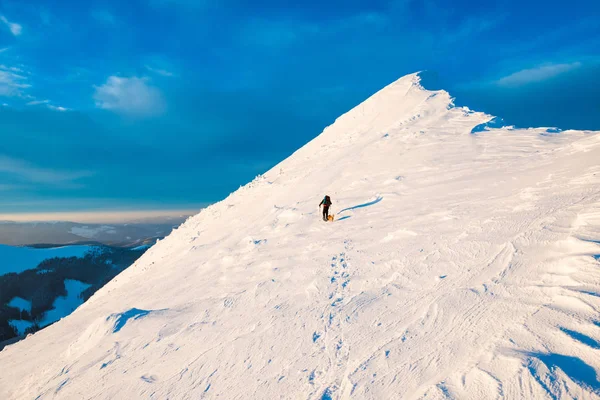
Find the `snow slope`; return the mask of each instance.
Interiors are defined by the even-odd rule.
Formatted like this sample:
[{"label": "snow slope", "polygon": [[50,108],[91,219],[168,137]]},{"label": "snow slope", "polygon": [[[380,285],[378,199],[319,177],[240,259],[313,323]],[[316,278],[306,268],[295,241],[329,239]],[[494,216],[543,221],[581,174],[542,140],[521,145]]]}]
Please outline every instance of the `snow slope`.
[{"label": "snow slope", "polygon": [[[322,134],[261,177],[186,222],[64,320],[0,352],[0,399],[130,399],[134,398],[315,399],[491,399],[600,398],[600,263],[600,134],[568,130],[557,135],[545,129],[493,129],[472,134],[473,128],[490,120],[491,116],[452,106],[449,93],[424,91],[416,74],[403,77],[340,118]],[[317,206],[324,194],[331,195],[337,222],[323,223]]]}]

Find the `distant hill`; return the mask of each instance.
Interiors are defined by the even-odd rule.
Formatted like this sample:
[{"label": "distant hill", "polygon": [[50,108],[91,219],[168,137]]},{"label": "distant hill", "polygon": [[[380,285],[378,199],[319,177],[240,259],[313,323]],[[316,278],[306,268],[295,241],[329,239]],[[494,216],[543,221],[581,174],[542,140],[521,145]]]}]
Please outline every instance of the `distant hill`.
[{"label": "distant hill", "polygon": [[113,278],[132,264],[153,245],[185,220],[186,216],[174,218],[163,218],[159,220],[146,220],[116,224],[85,224],[65,221],[47,222],[26,222],[0,221],[0,348],[55,322],[69,314]]},{"label": "distant hill", "polygon": [[143,221],[130,223],[112,224],[85,224],[65,221],[51,222],[26,222],[0,221],[0,244],[15,246],[30,245],[38,245],[42,243],[48,243],[52,246],[70,244],[103,244],[116,247],[132,247],[144,244],[148,241],[168,235],[174,227],[179,226],[188,216],[182,216],[175,218],[164,219],[160,221]]},{"label": "distant hill", "polygon": [[46,244],[43,248],[27,247],[16,247],[0,245],[0,348],[55,322],[69,314],[109,281],[136,261],[150,246],[139,246],[131,248],[114,247],[103,245],[80,245],[53,248]]}]

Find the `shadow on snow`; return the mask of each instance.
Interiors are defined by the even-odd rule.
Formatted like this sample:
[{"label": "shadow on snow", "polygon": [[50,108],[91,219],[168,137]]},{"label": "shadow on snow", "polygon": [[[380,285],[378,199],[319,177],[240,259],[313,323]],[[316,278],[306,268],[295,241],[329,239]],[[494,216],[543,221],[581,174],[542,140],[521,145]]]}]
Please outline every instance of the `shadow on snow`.
[{"label": "shadow on snow", "polygon": [[371,206],[380,202],[383,198],[384,197],[379,197],[374,200],[370,202],[346,208],[340,211],[339,211],[338,215],[339,214],[343,212],[357,209]]},{"label": "shadow on snow", "polygon": [[156,310],[147,310],[133,308],[121,313],[111,314],[107,319],[107,321],[114,320],[113,333],[117,333],[126,325],[129,320],[136,320],[144,317],[150,314],[167,310],[168,309]]},{"label": "shadow on snow", "polygon": [[[528,368],[534,377],[538,382],[548,393],[553,395],[552,398],[558,398],[552,384],[558,379],[554,372],[557,368],[561,370],[572,380],[583,387],[587,388],[596,394],[600,394],[600,383],[598,380],[595,369],[579,358],[575,357],[552,353],[540,353],[526,352],[525,355],[531,357],[536,358],[544,364],[553,375],[540,374],[540,372],[531,362]],[[549,379],[550,387],[546,384]]]}]

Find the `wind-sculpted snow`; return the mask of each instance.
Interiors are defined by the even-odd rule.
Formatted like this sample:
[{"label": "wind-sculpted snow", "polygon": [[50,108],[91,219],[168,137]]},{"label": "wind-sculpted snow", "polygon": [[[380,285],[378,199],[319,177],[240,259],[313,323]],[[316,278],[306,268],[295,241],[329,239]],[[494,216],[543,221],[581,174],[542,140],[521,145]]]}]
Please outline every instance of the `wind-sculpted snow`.
[{"label": "wind-sculpted snow", "polygon": [[[0,399],[100,398],[105,399],[157,398],[290,399],[525,399],[600,398],[600,261],[600,135],[592,132],[569,131],[549,133],[547,128],[494,128],[491,116],[452,106],[449,93],[424,91],[416,74],[397,81],[340,118],[324,132],[279,165],[188,221],[66,318],[0,353]],[[318,204],[326,193],[333,199],[334,223],[322,222]]]},{"label": "wind-sculpted snow", "polygon": [[141,310],[133,308],[125,312],[114,314],[110,316],[107,320],[111,320],[111,319],[115,320],[114,328],[113,329],[113,333],[116,333],[120,331],[130,319],[136,320],[145,316],[151,312],[147,310]]}]

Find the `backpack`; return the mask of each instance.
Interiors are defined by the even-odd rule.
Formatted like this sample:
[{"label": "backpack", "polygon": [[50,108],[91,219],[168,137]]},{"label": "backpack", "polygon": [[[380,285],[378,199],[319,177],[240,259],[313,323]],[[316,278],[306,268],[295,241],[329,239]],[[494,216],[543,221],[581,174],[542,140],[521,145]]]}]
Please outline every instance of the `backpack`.
[{"label": "backpack", "polygon": [[330,198],[327,194],[327,197],[326,195],[323,201],[323,204],[326,206],[330,206],[332,203]]}]

